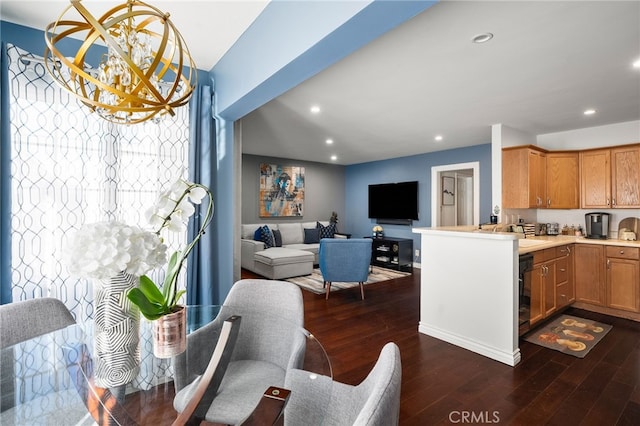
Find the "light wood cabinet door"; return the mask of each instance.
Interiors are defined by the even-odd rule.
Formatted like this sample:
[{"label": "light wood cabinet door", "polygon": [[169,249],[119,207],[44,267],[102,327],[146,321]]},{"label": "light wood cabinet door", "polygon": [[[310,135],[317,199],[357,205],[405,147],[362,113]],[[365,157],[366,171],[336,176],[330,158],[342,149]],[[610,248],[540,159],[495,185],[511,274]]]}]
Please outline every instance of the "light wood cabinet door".
[{"label": "light wood cabinet door", "polygon": [[580,153],[579,169],[580,171],[580,186],[581,190],[580,197],[582,208],[611,208],[611,153],[609,149],[598,150],[586,151]]},{"label": "light wood cabinet door", "polygon": [[635,312],[640,312],[639,285],[640,287],[640,262],[636,260],[609,258],[607,260],[607,306],[612,308]]},{"label": "light wood cabinet door", "polygon": [[530,325],[533,325],[544,318],[544,297],[543,293],[544,283],[544,275],[542,265],[534,265],[534,266],[531,272],[531,287],[530,310]]},{"label": "light wood cabinet door", "polygon": [[580,207],[579,161],[579,154],[576,152],[566,152],[564,153],[547,153],[546,158],[546,198],[547,208],[558,209],[576,209]]},{"label": "light wood cabinet door", "polygon": [[604,251],[603,246],[594,244],[576,244],[574,247],[574,265],[575,295],[576,301],[588,303],[596,305],[605,306],[606,302],[605,291]]},{"label": "light wood cabinet door", "polygon": [[612,174],[611,183],[612,208],[640,208],[640,146],[631,146],[633,147],[615,148],[611,150],[611,170]]},{"label": "light wood cabinet door", "polygon": [[605,249],[606,259],[607,307],[635,312],[640,312],[640,248],[621,246],[607,246]]},{"label": "light wood cabinet door", "polygon": [[542,151],[525,147],[503,149],[502,155],[502,200],[503,208],[542,208],[546,206],[546,154]]},{"label": "light wood cabinet door", "polygon": [[542,152],[533,150],[530,149],[528,153],[529,162],[529,206],[533,208],[541,208],[546,207],[546,154]]}]

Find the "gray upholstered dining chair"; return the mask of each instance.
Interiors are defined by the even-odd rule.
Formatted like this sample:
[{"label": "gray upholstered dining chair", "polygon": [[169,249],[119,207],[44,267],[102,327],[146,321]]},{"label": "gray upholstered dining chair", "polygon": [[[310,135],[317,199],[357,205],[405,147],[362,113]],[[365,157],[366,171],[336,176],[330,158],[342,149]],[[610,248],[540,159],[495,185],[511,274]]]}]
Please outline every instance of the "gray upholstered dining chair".
[{"label": "gray upholstered dining chair", "polygon": [[[54,298],[37,298],[0,305],[0,349],[4,349],[14,345],[28,340],[66,327],[75,324],[75,320],[62,301]],[[0,394],[0,410],[4,411],[14,406],[13,398],[14,382],[3,383],[3,388]],[[14,356],[3,356],[0,361],[1,376],[14,376]]]},{"label": "gray upholstered dining chair", "polygon": [[227,424],[239,424],[253,412],[266,390],[271,386],[283,387],[287,370],[301,367],[304,360],[305,345],[303,299],[300,288],[288,282],[259,279],[245,279],[237,282],[233,285],[216,320],[204,327],[188,335],[187,351],[174,359],[176,396],[174,400],[174,407],[180,414],[185,410],[193,396],[213,354],[223,324],[231,314],[241,317],[238,334],[223,378],[203,419],[209,422]]},{"label": "gray upholstered dining chair", "polygon": [[332,282],[358,282],[360,286],[361,297],[364,301],[364,282],[367,281],[370,267],[372,246],[372,239],[368,238],[336,239],[327,238],[320,240],[319,255],[319,265],[323,278],[326,291],[326,299],[328,299]]},{"label": "gray upholstered dining chair", "polygon": [[0,349],[2,349],[20,342],[75,324],[75,320],[62,301],[54,298],[36,298],[29,300],[0,305]]},{"label": "gray upholstered dining chair", "polygon": [[[383,426],[398,425],[399,419],[401,380],[401,363],[399,347],[390,341],[382,349],[375,365],[365,379],[359,384],[354,386],[334,381],[329,377],[314,375],[313,380],[309,381],[310,372],[297,369],[288,372],[284,387],[292,392],[285,408],[284,417],[285,425],[320,424],[326,425]],[[318,385],[317,381],[326,381],[326,385]],[[313,383],[312,387],[307,385]]]}]

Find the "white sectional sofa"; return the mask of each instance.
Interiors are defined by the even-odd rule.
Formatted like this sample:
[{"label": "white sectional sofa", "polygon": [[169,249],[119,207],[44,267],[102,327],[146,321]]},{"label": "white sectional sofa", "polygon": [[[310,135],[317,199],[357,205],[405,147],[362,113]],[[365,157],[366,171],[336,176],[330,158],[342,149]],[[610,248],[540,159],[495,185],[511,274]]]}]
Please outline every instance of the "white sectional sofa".
[{"label": "white sectional sofa", "polygon": [[[305,229],[316,229],[318,222],[294,222],[243,224],[241,231],[241,267],[271,279],[278,279],[310,274],[313,266],[318,263],[318,257],[319,243],[305,243]],[[280,231],[282,242],[282,247],[266,248],[264,242],[254,240],[255,231],[266,224],[272,230]],[[329,221],[318,221],[324,226],[329,226]],[[305,253],[313,253],[313,259],[309,256]]]}]

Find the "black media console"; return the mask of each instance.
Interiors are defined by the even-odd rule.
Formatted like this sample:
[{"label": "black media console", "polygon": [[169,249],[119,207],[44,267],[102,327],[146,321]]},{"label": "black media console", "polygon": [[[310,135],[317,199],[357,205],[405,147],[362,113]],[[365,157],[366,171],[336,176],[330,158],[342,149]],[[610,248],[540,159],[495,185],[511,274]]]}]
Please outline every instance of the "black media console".
[{"label": "black media console", "polygon": [[407,238],[375,237],[372,244],[372,255],[371,264],[376,266],[408,272],[412,272],[413,244],[413,240]]}]

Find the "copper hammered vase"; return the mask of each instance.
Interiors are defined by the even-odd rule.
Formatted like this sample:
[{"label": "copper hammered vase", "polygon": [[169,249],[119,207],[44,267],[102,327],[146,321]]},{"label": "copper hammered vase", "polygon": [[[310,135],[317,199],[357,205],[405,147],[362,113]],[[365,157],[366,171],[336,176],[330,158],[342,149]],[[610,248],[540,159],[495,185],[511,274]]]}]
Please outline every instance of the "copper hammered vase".
[{"label": "copper hammered vase", "polygon": [[179,354],[186,350],[186,338],[187,316],[185,307],[180,307],[179,311],[161,317],[153,322],[153,327],[154,345],[153,347],[154,355],[159,358],[169,358]]}]

